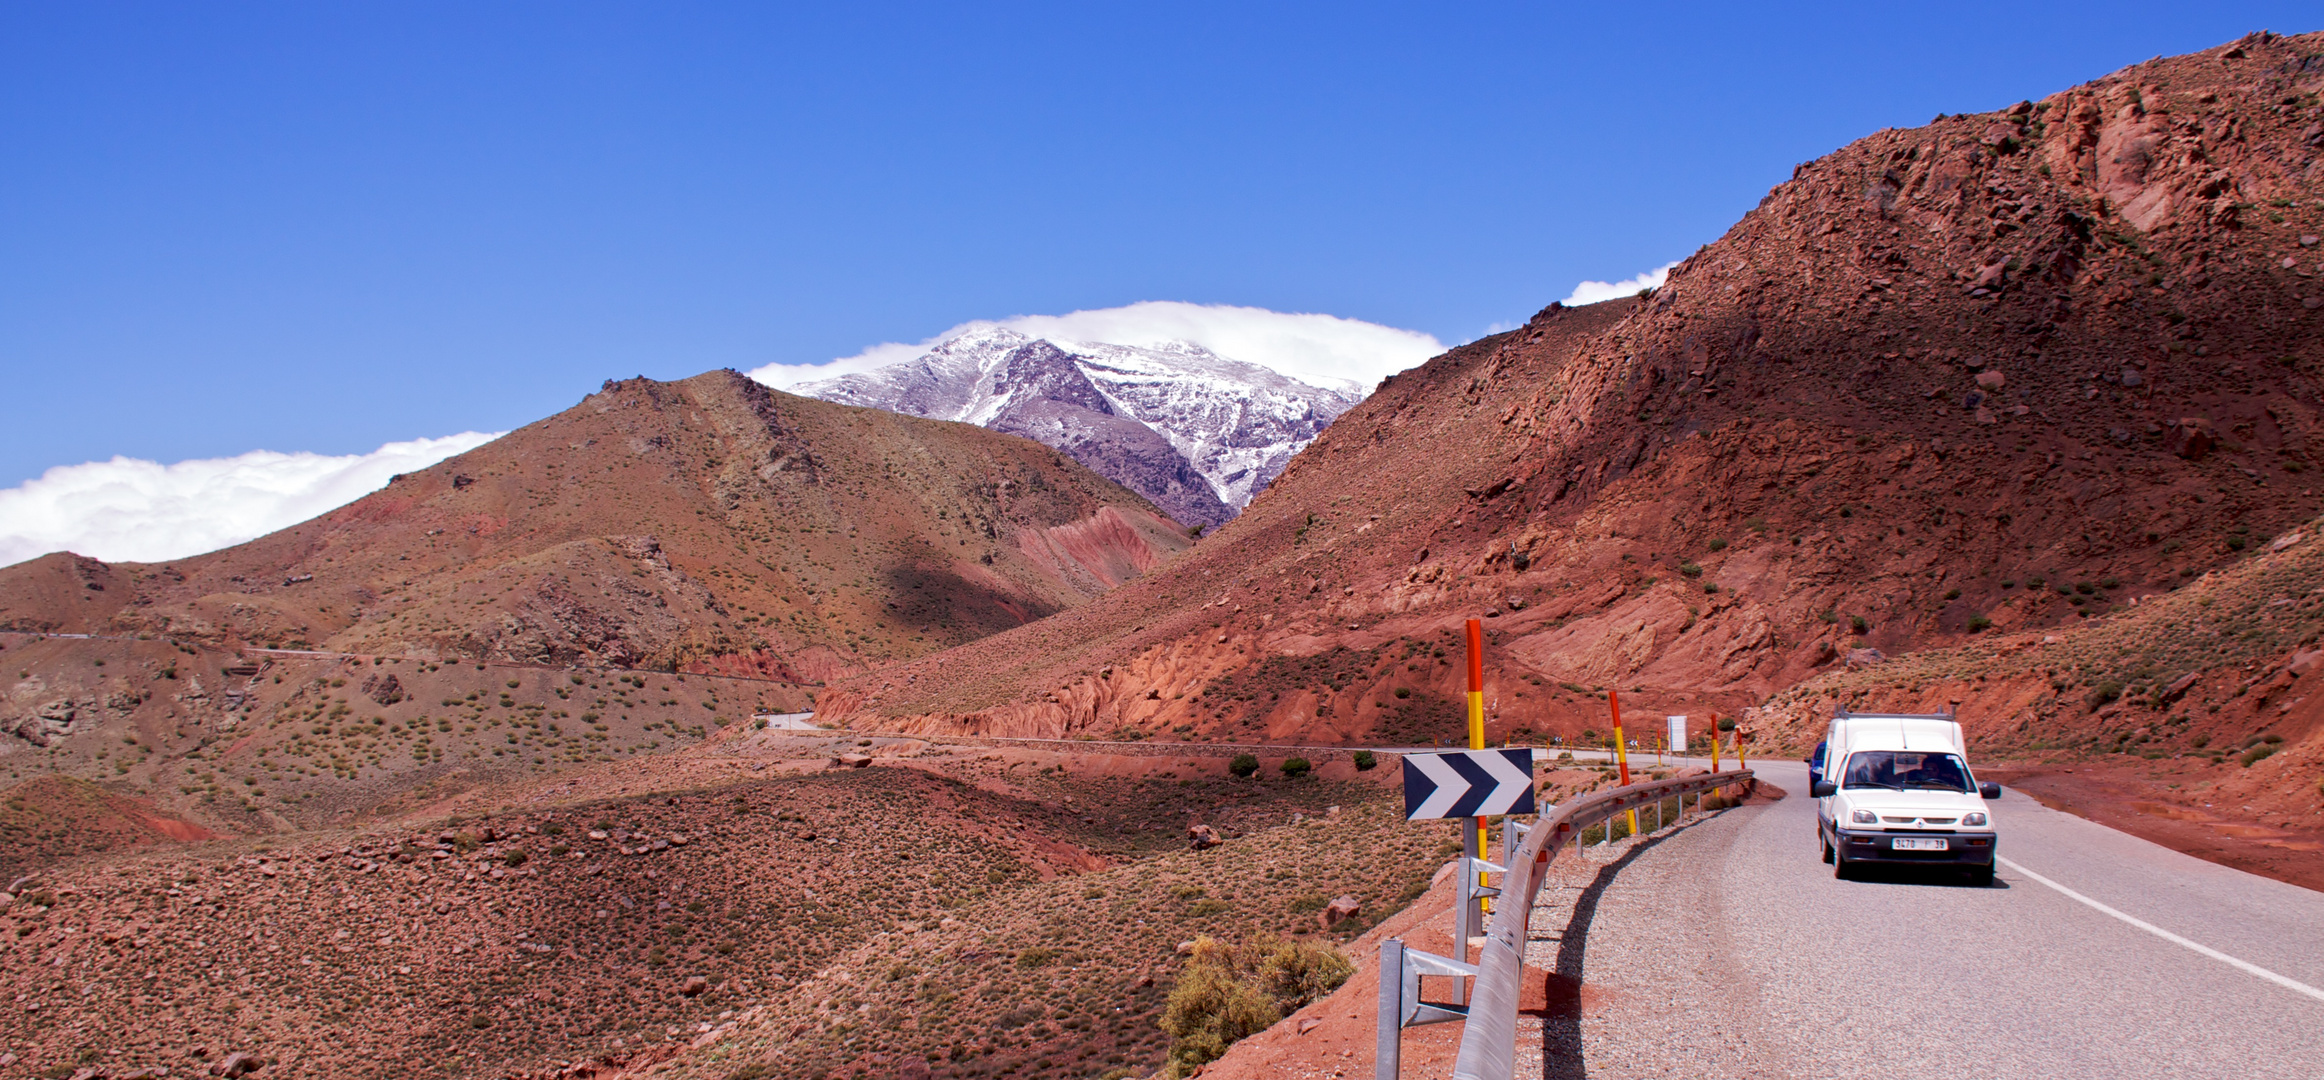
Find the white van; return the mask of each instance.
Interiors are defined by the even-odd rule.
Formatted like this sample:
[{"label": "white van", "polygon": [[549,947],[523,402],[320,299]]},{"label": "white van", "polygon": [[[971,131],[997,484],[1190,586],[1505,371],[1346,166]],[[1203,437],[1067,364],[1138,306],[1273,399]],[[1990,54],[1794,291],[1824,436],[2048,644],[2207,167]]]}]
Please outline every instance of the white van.
[{"label": "white van", "polygon": [[1818,801],[1818,826],[1824,861],[1834,865],[1835,878],[1848,879],[1858,865],[1871,863],[1939,866],[1965,871],[1976,885],[1992,883],[1997,835],[1986,801],[2001,797],[1998,784],[1979,784],[1969,770],[1961,728],[1952,715],[1837,713],[1832,720],[1825,740],[1810,759],[1811,794]]}]

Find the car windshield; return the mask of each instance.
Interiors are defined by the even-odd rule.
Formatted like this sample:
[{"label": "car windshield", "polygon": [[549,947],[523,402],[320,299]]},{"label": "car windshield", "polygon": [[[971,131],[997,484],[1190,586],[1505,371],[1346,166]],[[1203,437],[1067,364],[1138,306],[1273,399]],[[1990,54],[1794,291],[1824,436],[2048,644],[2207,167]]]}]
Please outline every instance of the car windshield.
[{"label": "car windshield", "polygon": [[1965,792],[1971,790],[1966,770],[1960,758],[1952,754],[1903,751],[1867,751],[1849,755],[1843,787],[1849,788],[1930,789]]}]

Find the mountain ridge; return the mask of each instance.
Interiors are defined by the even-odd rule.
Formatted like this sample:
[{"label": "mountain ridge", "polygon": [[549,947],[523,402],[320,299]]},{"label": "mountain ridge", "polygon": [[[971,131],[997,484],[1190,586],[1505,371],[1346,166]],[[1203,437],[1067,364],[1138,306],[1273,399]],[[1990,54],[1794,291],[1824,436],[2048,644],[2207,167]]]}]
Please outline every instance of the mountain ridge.
[{"label": "mountain ridge", "polygon": [[797,385],[798,392],[855,405],[970,423],[1031,438],[1060,450],[1141,494],[1185,525],[1216,526],[1231,518],[1331,421],[1363,396],[1353,384],[1319,388],[1256,364],[1227,359],[1197,344],[1175,341],[1149,347],[1039,339],[998,325],[983,325],[940,343],[918,358],[865,372]]}]

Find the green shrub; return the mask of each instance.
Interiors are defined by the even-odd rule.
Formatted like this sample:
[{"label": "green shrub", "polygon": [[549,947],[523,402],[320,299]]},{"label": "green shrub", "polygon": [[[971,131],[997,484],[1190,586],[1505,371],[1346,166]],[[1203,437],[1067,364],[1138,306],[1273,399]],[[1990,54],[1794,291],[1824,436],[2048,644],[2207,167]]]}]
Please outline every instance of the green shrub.
[{"label": "green shrub", "polygon": [[1848,620],[1853,632],[1858,635],[1866,634],[1869,629],[1869,623],[1860,615],[1851,615]]},{"label": "green shrub", "polygon": [[1721,551],[1728,546],[1728,541],[1722,538],[1715,538],[1708,541],[1707,546],[1708,550],[1715,552]]},{"label": "green shrub", "polygon": [[1352,756],[1352,760],[1356,769],[1360,771],[1367,771],[1377,767],[1377,759],[1373,752],[1366,750],[1358,750]]},{"label": "green shrub", "polygon": [[1990,618],[1984,615],[1973,616],[1968,622],[1967,627],[1970,633],[1978,633],[1988,629],[1993,625]]},{"label": "green shrub", "polygon": [[2121,695],[2123,688],[2122,682],[2109,680],[2094,687],[2085,697],[2089,707],[2094,709],[2117,700]]},{"label": "green shrub", "polygon": [[1399,699],[1405,699],[1410,697],[1411,691],[1409,687],[1398,687],[1393,692],[1395,697]]},{"label": "green shrub", "polygon": [[2262,743],[2246,751],[2239,759],[2242,766],[2247,768],[2277,752],[2278,746],[2274,744]]},{"label": "green shrub", "polygon": [[1058,954],[1056,950],[1040,946],[1034,946],[1021,951],[1015,959],[1015,966],[1021,969],[1032,969],[1042,967],[1056,959]]},{"label": "green shrub", "polygon": [[1258,771],[1260,764],[1256,756],[1246,752],[1236,755],[1230,762],[1228,768],[1233,775],[1240,777],[1249,777]]},{"label": "green shrub", "polygon": [[1265,935],[1232,947],[1206,936],[1198,937],[1179,979],[1168,998],[1159,1026],[1173,1038],[1164,1075],[1181,1078],[1224,1054],[1227,1047],[1341,986],[1352,973],[1353,965],[1331,945],[1316,942],[1288,941]]},{"label": "green shrub", "polygon": [[1302,757],[1295,757],[1284,760],[1278,767],[1285,777],[1295,779],[1305,775],[1312,770],[1312,764],[1309,760]]},{"label": "green shrub", "polygon": [[1682,564],[1678,569],[1681,574],[1690,578],[1699,577],[1703,571],[1699,565],[1690,561]]},{"label": "green shrub", "polygon": [[504,864],[511,868],[520,867],[526,863],[528,857],[523,850],[512,850],[503,857]]}]

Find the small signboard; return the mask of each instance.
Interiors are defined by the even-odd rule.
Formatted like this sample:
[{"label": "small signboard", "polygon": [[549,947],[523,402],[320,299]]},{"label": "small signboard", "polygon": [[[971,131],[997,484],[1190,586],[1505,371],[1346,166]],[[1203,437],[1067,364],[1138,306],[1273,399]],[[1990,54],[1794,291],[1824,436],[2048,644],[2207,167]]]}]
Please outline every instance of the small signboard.
[{"label": "small signboard", "polygon": [[1673,753],[1683,753],[1688,745],[1687,715],[1669,715],[1667,719],[1669,730],[1669,745]]},{"label": "small signboard", "polygon": [[1403,754],[1402,769],[1408,821],[1537,813],[1532,771],[1533,749],[1518,748]]}]

